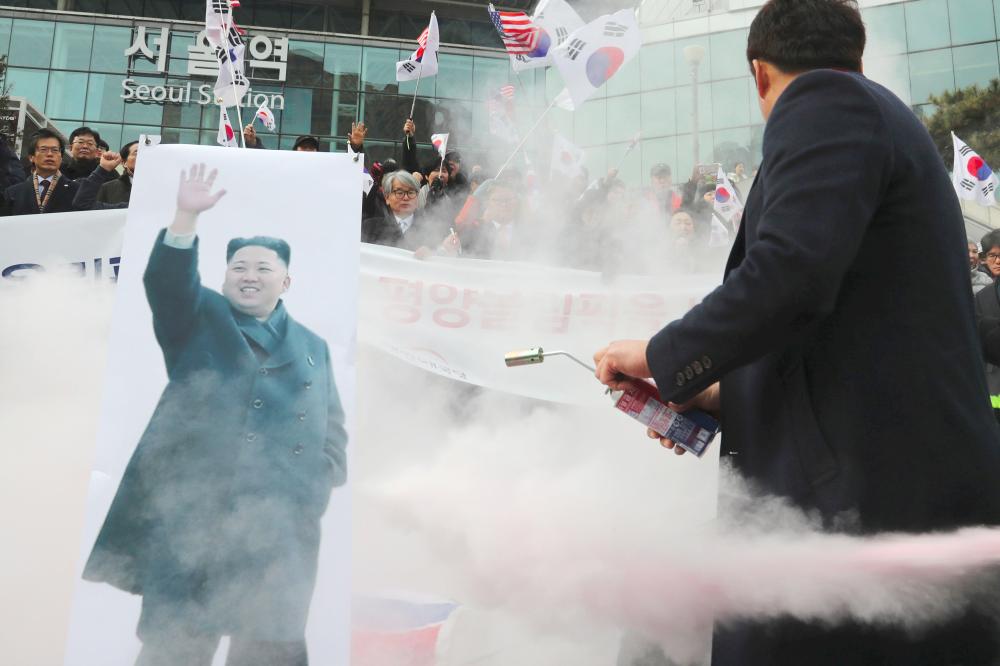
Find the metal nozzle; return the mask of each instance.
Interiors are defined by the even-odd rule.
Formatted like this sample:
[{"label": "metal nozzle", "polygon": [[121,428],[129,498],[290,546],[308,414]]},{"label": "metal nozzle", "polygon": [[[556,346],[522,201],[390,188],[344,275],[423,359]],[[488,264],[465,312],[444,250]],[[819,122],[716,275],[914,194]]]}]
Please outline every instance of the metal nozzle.
[{"label": "metal nozzle", "polygon": [[592,372],[595,372],[595,368],[577,358],[568,352],[560,351],[545,352],[541,347],[524,350],[518,350],[510,352],[505,355],[505,362],[508,367],[514,367],[542,363],[545,356],[552,356],[561,355],[569,358],[578,364]]},{"label": "metal nozzle", "polygon": [[514,367],[542,363],[545,355],[543,350],[540,346],[539,348],[532,348],[524,350],[517,350],[509,352],[505,355],[505,363],[507,367]]}]

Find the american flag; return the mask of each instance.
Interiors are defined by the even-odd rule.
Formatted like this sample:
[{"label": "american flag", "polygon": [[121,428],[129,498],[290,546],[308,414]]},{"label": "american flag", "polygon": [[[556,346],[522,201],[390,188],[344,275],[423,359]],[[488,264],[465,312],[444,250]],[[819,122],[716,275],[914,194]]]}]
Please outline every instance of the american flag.
[{"label": "american flag", "polygon": [[417,40],[419,47],[415,54],[415,58],[418,62],[422,59],[427,42],[429,34],[429,27],[427,27],[420,35]]},{"label": "american flag", "polygon": [[499,11],[490,3],[489,12],[491,19],[509,54],[513,56],[530,54],[537,48],[540,35],[540,30],[533,23],[530,17],[523,12],[505,11]]},{"label": "american flag", "polygon": [[508,100],[513,100],[515,93],[515,89],[513,85],[508,84],[501,87],[499,90],[500,95],[504,98]]}]

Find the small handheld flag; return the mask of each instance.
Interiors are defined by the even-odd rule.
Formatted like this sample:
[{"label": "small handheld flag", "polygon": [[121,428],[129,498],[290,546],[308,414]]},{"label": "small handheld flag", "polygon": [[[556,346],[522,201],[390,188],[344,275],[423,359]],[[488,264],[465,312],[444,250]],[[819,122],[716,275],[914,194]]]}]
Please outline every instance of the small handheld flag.
[{"label": "small handheld flag", "polygon": [[260,121],[268,130],[273,132],[276,127],[276,120],[274,115],[265,102],[264,101],[259,107],[256,113],[255,118]]},{"label": "small handheld flag", "polygon": [[717,176],[717,181],[714,200],[713,203],[714,209],[723,219],[727,221],[731,220],[734,215],[742,211],[742,205],[735,189],[725,172],[720,166]]},{"label": "small handheld flag", "polygon": [[444,159],[447,149],[447,145],[449,137],[449,133],[445,133],[441,134],[435,134],[431,136],[432,143],[442,159]]}]

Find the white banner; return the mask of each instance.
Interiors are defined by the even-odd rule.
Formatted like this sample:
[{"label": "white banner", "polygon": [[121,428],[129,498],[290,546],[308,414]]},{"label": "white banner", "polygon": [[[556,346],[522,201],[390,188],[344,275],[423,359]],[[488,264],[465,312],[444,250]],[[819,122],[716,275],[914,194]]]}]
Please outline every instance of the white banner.
[{"label": "white banner", "polygon": [[[361,291],[359,321],[359,340],[441,376],[529,397],[576,404],[603,404],[603,389],[584,369],[566,358],[551,358],[539,367],[506,368],[503,358],[506,351],[539,346],[550,351],[564,349],[590,364],[590,354],[614,338],[646,338],[696,304],[719,283],[716,275],[669,278],[626,276],[607,282],[597,273],[525,264],[433,257],[422,262],[403,250],[363,244],[361,254]],[[116,273],[125,211],[93,212],[0,219],[0,271],[6,283],[40,271],[68,265],[94,279],[112,279]]]}]

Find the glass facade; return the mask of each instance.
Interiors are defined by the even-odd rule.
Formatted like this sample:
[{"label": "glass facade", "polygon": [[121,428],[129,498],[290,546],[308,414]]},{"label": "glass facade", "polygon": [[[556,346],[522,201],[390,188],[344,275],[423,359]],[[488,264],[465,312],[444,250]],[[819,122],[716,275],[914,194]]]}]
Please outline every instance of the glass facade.
[{"label": "glass facade", "polygon": [[[575,113],[553,108],[526,146],[535,168],[544,171],[549,161],[550,128],[583,147],[593,177],[617,166],[628,184],[644,184],[654,163],[670,164],[677,180],[686,179],[697,163],[721,162],[728,170],[742,160],[749,171],[760,159],[763,126],[745,56],[747,27],[710,32],[708,19],[695,19],[669,25],[669,40],[654,26],[646,26],[646,43],[637,56]],[[115,146],[142,133],[160,133],[167,142],[215,143],[219,111],[198,91],[214,82],[214,75],[198,74],[197,22],[0,9],[0,53],[8,53],[8,83],[14,95],[26,98],[66,132],[82,124],[94,126]],[[248,38],[252,92],[244,112],[244,124],[259,102],[267,99],[278,120],[277,134],[259,131],[267,148],[289,148],[298,134],[317,134],[327,149],[343,150],[352,121],[363,119],[370,127],[367,151],[374,160],[398,155],[403,120],[408,113],[416,84],[395,82],[395,63],[413,50],[412,38],[404,40],[251,28]],[[929,97],[961,86],[984,85],[1000,75],[1000,0],[874,0],[861,5],[870,36],[865,58],[866,75],[888,86],[919,113],[932,113]],[[516,87],[515,124],[522,137],[564,84],[555,69],[513,73],[502,50],[448,45],[442,51],[438,76],[420,81],[415,116],[421,140],[436,132],[451,132],[451,145],[463,151],[467,164],[481,162],[494,168],[509,153],[510,145],[490,134],[487,99],[506,83]],[[116,13],[161,11],[160,0],[73,0],[75,10],[87,3],[121,4]],[[380,28],[374,17],[369,32],[387,34],[417,33],[422,26],[399,13],[393,30]],[[726,25],[748,26],[754,11],[730,12]],[[688,46],[699,46],[704,52],[695,72],[684,56]],[[252,10],[255,22],[268,25],[258,12],[286,12],[283,4],[267,9],[262,2]],[[191,13],[203,4],[166,3]],[[637,148],[622,159],[637,131],[641,134]],[[420,143],[424,161],[433,159],[432,147]],[[126,79],[134,98],[123,99]],[[323,11],[338,10],[336,1]]]},{"label": "glass facade", "polygon": [[[215,144],[218,127],[218,111],[210,98],[215,72],[199,73],[197,24],[97,16],[85,17],[0,9],[0,53],[8,53],[7,85],[12,95],[25,98],[66,133],[83,124],[93,127],[115,148],[143,133],[161,134],[165,142]],[[408,56],[415,43],[323,35],[305,39],[294,33],[252,28],[246,38],[251,88],[241,114],[245,125],[261,101],[267,101],[278,120],[276,134],[257,128],[266,148],[290,148],[297,135],[317,135],[327,149],[343,150],[352,122],[361,119],[369,126],[367,149],[372,160],[398,156],[403,122],[408,114],[416,82],[396,83],[396,62]],[[431,133],[452,132],[454,146],[476,161],[488,147],[485,99],[513,78],[505,54],[496,50],[444,47],[441,54],[439,75],[421,81],[414,116],[420,139],[428,140]],[[519,77],[528,90],[524,102],[541,95],[545,78],[531,73]],[[419,143],[423,159],[431,160],[433,148]],[[230,109],[232,123],[238,120]]]},{"label": "glass facade", "polygon": [[[622,178],[633,184],[646,183],[650,167],[663,161],[672,167],[675,180],[686,179],[697,163],[720,162],[730,171],[738,160],[746,163],[747,171],[759,162],[763,125],[745,55],[748,27],[700,34],[689,26],[710,26],[707,19],[672,29],[685,37],[645,43],[638,56],[576,114],[553,109],[553,126],[586,149],[590,174],[601,174],[618,165],[636,129],[642,131],[639,146],[621,165]],[[1000,76],[998,37],[1000,29],[1000,0],[918,0],[861,2],[869,38],[865,58],[865,74],[890,88],[919,114],[934,113],[928,97],[973,84],[983,86]],[[691,66],[684,60],[684,48],[695,44],[705,51],[698,68],[698,155],[696,161],[692,136],[693,83]],[[548,72],[548,95],[556,94],[562,87],[557,72]],[[755,11],[744,11],[742,24],[749,26]],[[739,25],[740,20],[729,20],[729,25]]]}]

